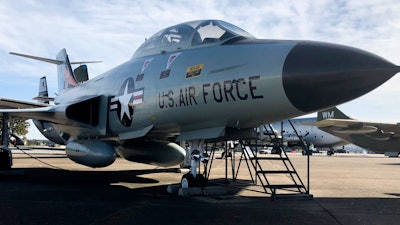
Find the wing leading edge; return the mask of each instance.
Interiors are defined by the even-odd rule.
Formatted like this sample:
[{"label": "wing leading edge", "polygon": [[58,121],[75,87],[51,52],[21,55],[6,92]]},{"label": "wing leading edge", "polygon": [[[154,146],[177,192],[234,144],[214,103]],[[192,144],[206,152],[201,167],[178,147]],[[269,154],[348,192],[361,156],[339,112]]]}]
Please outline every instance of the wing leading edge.
[{"label": "wing leading edge", "polygon": [[10,99],[4,98],[0,98],[0,109],[19,109],[34,108],[38,108],[50,106],[48,104],[38,103],[29,102],[25,101]]},{"label": "wing leading edge", "polygon": [[39,103],[34,103],[17,100],[2,98],[0,98],[0,116],[6,114],[11,118],[22,118],[50,122],[59,126],[74,127],[79,133],[79,129],[92,130],[91,134],[105,134],[106,130],[106,116],[108,98],[105,96],[92,96],[71,104],[65,105],[51,105]]}]

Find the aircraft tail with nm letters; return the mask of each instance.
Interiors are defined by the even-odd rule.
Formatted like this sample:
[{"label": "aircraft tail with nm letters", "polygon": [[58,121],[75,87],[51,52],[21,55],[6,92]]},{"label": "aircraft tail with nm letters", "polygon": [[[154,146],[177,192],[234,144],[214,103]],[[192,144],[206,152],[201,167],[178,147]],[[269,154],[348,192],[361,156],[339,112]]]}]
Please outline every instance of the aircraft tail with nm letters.
[{"label": "aircraft tail with nm letters", "polygon": [[336,107],[332,107],[334,108],[326,109],[328,110],[319,111],[317,115],[317,121],[321,121],[325,119],[351,119],[350,117],[346,115]]}]

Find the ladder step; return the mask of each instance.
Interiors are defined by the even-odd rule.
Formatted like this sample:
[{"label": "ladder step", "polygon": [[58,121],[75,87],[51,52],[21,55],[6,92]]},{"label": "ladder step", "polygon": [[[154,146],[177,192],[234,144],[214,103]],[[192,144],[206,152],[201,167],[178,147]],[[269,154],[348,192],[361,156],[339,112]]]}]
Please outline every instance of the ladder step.
[{"label": "ladder step", "polygon": [[272,199],[275,200],[311,200],[313,199],[313,195],[311,194],[303,193],[300,193],[296,194],[276,194],[272,196]]},{"label": "ladder step", "polygon": [[287,171],[271,170],[265,170],[263,171],[257,171],[257,173],[262,174],[288,174],[295,173],[295,171]]},{"label": "ladder step", "polygon": [[264,187],[272,189],[277,189],[292,188],[304,188],[304,186],[303,185],[293,184],[280,184],[276,185],[264,185]]},{"label": "ladder step", "polygon": [[253,160],[257,159],[258,160],[290,160],[287,158],[269,157],[252,157],[249,159]]}]

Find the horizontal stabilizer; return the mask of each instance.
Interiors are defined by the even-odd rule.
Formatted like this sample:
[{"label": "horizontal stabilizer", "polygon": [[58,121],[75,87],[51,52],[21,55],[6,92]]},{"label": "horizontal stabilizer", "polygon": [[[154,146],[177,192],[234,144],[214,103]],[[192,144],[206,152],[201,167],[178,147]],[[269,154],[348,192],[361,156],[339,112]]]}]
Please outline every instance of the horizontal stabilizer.
[{"label": "horizontal stabilizer", "polygon": [[85,81],[89,78],[87,78],[81,74],[80,75],[79,79],[76,78],[72,69],[71,64],[78,64],[97,63],[102,61],[88,61],[70,62],[67,53],[65,49],[61,49],[59,53],[56,55],[56,59],[52,59],[35,56],[18,53],[12,52],[9,53],[13,55],[14,55],[28,58],[45,62],[55,64],[57,65],[58,83],[58,88],[59,92],[63,90],[68,88],[72,88],[78,86],[80,81]]},{"label": "horizontal stabilizer", "polygon": [[[59,65],[65,62],[62,62],[64,61],[52,59],[35,56],[18,53],[12,52],[10,52],[8,53],[14,55],[28,58],[45,62],[54,64]],[[70,64],[79,64],[96,63],[100,63],[103,61],[79,61],[77,62],[70,62]]]},{"label": "horizontal stabilizer", "polygon": [[96,63],[100,63],[103,61],[79,61],[77,62],[70,62],[70,64],[81,64]]},{"label": "horizontal stabilizer", "polygon": [[63,63],[62,61],[51,59],[45,58],[34,56],[22,54],[18,53],[10,52],[10,54],[19,56],[28,58],[41,61],[49,63],[51,63],[59,65]]},{"label": "horizontal stabilizer", "polygon": [[51,97],[44,97],[38,96],[36,97],[35,97],[31,100],[36,100],[46,102],[54,102],[55,99]]}]

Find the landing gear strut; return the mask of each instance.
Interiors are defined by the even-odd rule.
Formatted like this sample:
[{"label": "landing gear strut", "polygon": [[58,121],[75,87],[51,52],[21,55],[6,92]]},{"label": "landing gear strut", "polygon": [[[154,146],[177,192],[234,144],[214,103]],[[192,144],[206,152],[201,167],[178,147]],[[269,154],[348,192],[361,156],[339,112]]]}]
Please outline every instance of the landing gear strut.
[{"label": "landing gear strut", "polygon": [[206,178],[202,175],[204,174],[198,174],[199,163],[201,162],[206,164],[207,163],[209,159],[208,155],[203,153],[203,148],[204,140],[192,140],[187,142],[189,142],[189,147],[191,151],[191,165],[189,173],[183,175],[182,179],[181,180],[181,187],[183,188],[196,187],[204,187],[206,184]]},{"label": "landing gear strut", "polygon": [[8,114],[4,113],[1,119],[2,119],[2,129],[0,153],[0,170],[2,170],[11,169],[12,163],[12,156],[11,151],[8,146],[9,146],[9,136],[8,129],[9,131],[8,122]]}]

